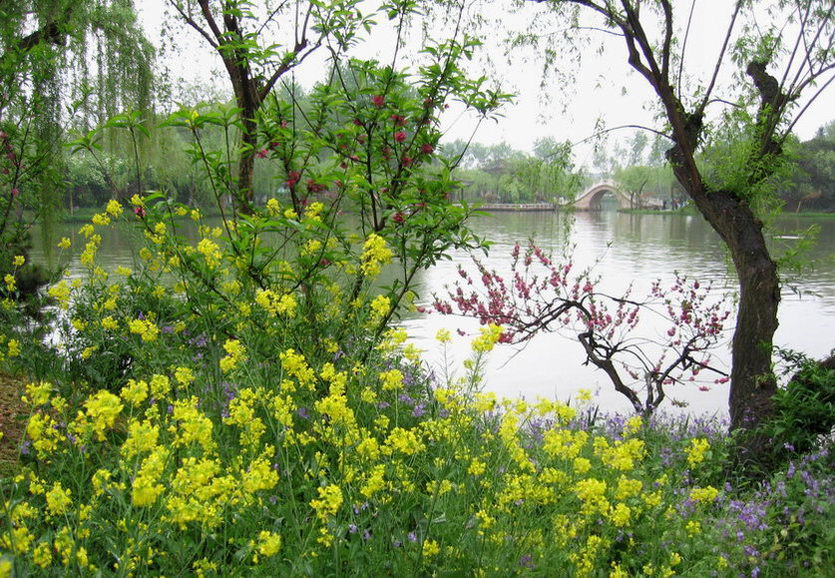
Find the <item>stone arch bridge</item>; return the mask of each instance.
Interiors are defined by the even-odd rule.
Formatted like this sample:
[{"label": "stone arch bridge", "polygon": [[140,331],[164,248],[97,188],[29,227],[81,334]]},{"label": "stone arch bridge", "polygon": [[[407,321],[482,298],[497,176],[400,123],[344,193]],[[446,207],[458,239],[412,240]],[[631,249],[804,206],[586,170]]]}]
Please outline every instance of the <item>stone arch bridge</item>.
[{"label": "stone arch bridge", "polygon": [[605,194],[610,193],[614,195],[618,202],[620,210],[633,208],[633,202],[631,196],[622,191],[614,181],[607,180],[592,185],[576,197],[572,205],[576,210],[600,210],[602,198]]}]

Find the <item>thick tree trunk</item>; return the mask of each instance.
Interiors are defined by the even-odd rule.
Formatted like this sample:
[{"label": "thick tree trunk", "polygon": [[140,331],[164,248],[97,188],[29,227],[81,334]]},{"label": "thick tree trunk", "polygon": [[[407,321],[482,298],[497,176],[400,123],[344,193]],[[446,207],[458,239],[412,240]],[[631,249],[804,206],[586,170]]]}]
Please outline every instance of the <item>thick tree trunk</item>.
[{"label": "thick tree trunk", "polygon": [[729,404],[732,429],[753,427],[760,423],[771,414],[773,407],[771,399],[776,392],[776,381],[772,372],[772,340],[778,325],[777,315],[780,298],[779,282],[775,263],[769,256],[761,231],[757,231],[758,235],[742,235],[738,246],[732,248],[732,253],[739,279],[740,298],[737,316],[737,324],[733,339],[731,386]]},{"label": "thick tree trunk", "polygon": [[[738,277],[740,291],[735,330],[732,345],[732,366],[729,399],[731,430],[754,428],[771,414],[773,407],[771,398],[776,391],[776,381],[771,369],[773,336],[778,326],[777,316],[780,299],[780,289],[776,263],[771,259],[763,232],[763,224],[746,202],[728,191],[703,191],[700,179],[692,179],[683,165],[674,163],[674,172],[685,187],[699,210],[728,246]],[[757,454],[757,447],[748,447],[749,452]],[[750,443],[757,446],[758,442],[752,439]]]}]

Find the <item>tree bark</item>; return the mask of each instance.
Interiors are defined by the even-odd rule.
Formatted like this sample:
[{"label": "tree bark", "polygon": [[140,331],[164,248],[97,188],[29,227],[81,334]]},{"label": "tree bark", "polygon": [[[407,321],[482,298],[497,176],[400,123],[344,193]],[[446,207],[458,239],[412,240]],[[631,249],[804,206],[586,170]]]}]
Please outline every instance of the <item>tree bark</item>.
[{"label": "tree bark", "polygon": [[237,62],[231,62],[226,65],[232,79],[236,99],[236,103],[240,110],[241,124],[241,146],[238,156],[238,174],[235,204],[237,210],[248,214],[252,212],[254,203],[254,168],[258,138],[258,126],[256,117],[261,104],[257,87],[249,75],[249,70]]},{"label": "tree bark", "polygon": [[[699,175],[691,173],[682,154],[681,145],[677,145],[668,154],[677,178],[694,201],[698,209],[726,244],[730,252],[738,278],[740,291],[735,330],[732,343],[732,365],[729,404],[732,431],[741,428],[750,429],[769,416],[773,408],[771,398],[776,391],[776,381],[771,369],[773,336],[778,326],[777,315],[780,299],[780,290],[776,264],[770,256],[763,231],[763,224],[746,202],[729,191],[706,191]],[[757,448],[748,448],[755,453]]]},{"label": "tree bark", "polygon": [[777,316],[780,299],[780,289],[776,263],[771,259],[762,230],[763,224],[753,213],[747,203],[724,191],[709,192],[702,204],[710,205],[701,210],[713,227],[726,242],[733,260],[740,288],[736,325],[732,345],[732,364],[729,406],[732,430],[741,428],[750,429],[769,416],[773,408],[771,398],[776,391],[776,381],[771,368],[773,336],[778,326]]},{"label": "tree bark", "polygon": [[257,145],[257,123],[254,117],[254,110],[251,115],[248,115],[243,118],[242,147],[239,157],[238,164],[238,209],[246,213],[251,213],[254,203],[254,167],[256,155],[255,149]]}]

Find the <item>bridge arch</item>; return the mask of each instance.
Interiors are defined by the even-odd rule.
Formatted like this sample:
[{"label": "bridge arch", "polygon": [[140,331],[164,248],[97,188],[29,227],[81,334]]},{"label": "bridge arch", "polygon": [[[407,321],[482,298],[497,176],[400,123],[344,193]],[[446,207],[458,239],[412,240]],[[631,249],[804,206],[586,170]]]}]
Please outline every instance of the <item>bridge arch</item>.
[{"label": "bridge arch", "polygon": [[577,196],[572,206],[578,210],[594,210],[598,207],[603,196],[607,193],[612,193],[618,201],[619,209],[623,210],[632,208],[632,200],[629,195],[623,192],[614,181],[608,180],[594,184]]}]

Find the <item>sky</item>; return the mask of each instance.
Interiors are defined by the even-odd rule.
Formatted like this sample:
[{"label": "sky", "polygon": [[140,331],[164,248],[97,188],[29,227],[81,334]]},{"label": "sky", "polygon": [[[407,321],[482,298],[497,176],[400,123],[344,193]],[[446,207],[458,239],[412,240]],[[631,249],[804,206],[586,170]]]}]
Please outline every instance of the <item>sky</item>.
[{"label": "sky", "polygon": [[[546,14],[543,7],[532,3],[510,12],[496,12],[497,3],[491,3],[494,11],[485,15],[495,23],[486,27],[483,46],[471,65],[474,75],[484,74],[501,84],[502,90],[516,95],[514,104],[505,107],[498,122],[487,121],[479,125],[474,140],[487,144],[506,142],[518,149],[530,151],[536,138],[547,137],[575,143],[575,163],[590,166],[595,142],[587,140],[598,132],[601,125],[607,127],[634,124],[659,127],[654,118],[654,95],[644,78],[629,70],[623,39],[595,30],[588,30],[589,43],[583,47],[579,65],[568,52],[567,45],[560,41],[560,24]],[[693,0],[694,9],[685,59],[685,69],[690,77],[700,79],[710,78],[730,16],[733,0]],[[220,59],[194,31],[189,29],[178,38],[182,51],[162,57],[174,76],[193,85],[213,85],[216,92],[228,93],[228,82],[222,73]],[[516,48],[509,52],[500,34],[493,33],[497,21],[505,28],[523,31],[533,25],[556,40],[548,46],[556,51],[556,69],[569,72],[569,80],[554,73],[543,77],[543,62],[532,49]],[[796,126],[795,131],[802,140],[810,139],[819,127],[835,117],[835,90],[834,86],[815,102]],[[395,44],[394,30],[383,21],[356,50],[357,56],[388,59]],[[166,0],[144,0],[137,3],[141,19],[150,39],[160,46]],[[446,140],[468,139],[477,125],[476,119],[454,106],[441,118]],[[325,52],[321,52],[303,63],[296,73],[296,80],[309,87],[322,77],[326,69]],[[400,64],[407,65],[406,59],[421,46],[422,34],[415,27],[401,52]],[[685,23],[691,5],[690,0],[675,0],[676,19]],[[631,138],[633,129],[610,132],[608,145]],[[721,81],[732,89],[734,65],[729,62],[722,70]],[[445,25],[435,25],[433,35],[446,33]],[[768,25],[768,18],[763,16],[759,25]],[[678,40],[683,40],[683,31],[679,31]]]}]

